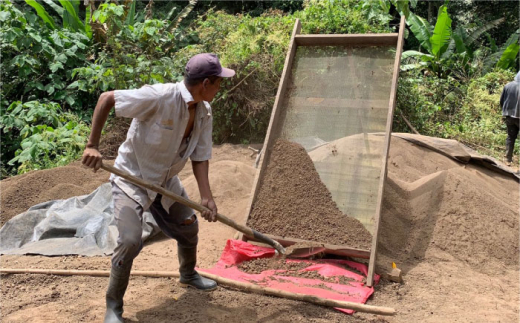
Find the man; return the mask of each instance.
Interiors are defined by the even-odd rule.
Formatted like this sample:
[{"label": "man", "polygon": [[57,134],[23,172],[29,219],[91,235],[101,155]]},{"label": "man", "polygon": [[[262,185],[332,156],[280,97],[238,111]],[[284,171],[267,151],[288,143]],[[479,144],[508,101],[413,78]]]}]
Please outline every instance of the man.
[{"label": "man", "polygon": [[[197,181],[203,205],[212,211],[201,213],[205,219],[212,222],[216,220],[217,208],[210,189],[208,177],[208,163],[212,150],[212,117],[209,103],[217,94],[223,77],[232,77],[236,72],[222,67],[216,55],[206,53],[193,56],[186,65],[184,82],[145,86],[139,89],[106,92],[101,95],[94,111],[91,134],[83,156],[83,164],[98,171],[103,160],[98,148],[101,132],[111,109],[115,106],[115,116],[133,118],[126,140],[120,147],[114,167],[161,186],[183,197],[187,195],[177,175],[190,157],[194,175]],[[198,222],[194,211],[190,208],[135,185],[113,174],[111,179],[114,204],[115,222],[119,232],[117,246],[114,251],[109,285],[106,295],[106,306],[105,323],[123,322],[123,297],[127,287],[133,260],[139,253],[142,247],[142,211],[149,209],[160,228],[169,237],[177,240],[180,277],[181,286],[190,286],[203,290],[214,290],[217,282],[202,277],[195,271],[198,236]]]},{"label": "man", "polygon": [[519,132],[520,110],[520,71],[513,80],[515,81],[506,84],[501,95],[500,102],[502,109],[502,115],[506,124],[507,128],[506,151],[506,162],[507,166],[510,166],[512,162],[514,146]]}]

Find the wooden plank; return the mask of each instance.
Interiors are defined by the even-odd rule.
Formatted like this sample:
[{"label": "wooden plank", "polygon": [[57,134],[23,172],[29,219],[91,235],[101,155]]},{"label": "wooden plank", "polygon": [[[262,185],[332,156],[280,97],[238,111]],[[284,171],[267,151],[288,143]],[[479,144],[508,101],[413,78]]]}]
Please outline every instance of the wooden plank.
[{"label": "wooden plank", "polygon": [[[292,65],[296,52],[295,36],[301,32],[301,24],[299,19],[296,19],[288,49],[284,66],[281,77],[281,81],[276,95],[272,113],[262,151],[262,155],[259,162],[259,166],[254,179],[249,203],[244,216],[243,222],[238,221],[241,223],[246,224],[255,201],[256,197],[261,181],[261,176],[264,172],[270,155],[270,150],[272,143],[274,140],[272,133],[277,127],[281,110],[281,105],[282,105],[291,74]],[[244,239],[244,235],[239,232],[239,239]]]},{"label": "wooden plank", "polygon": [[333,254],[346,257],[354,257],[358,258],[369,259],[370,253],[368,250],[360,249],[342,245],[335,245],[319,242],[301,239],[289,237],[282,237],[274,235],[267,234],[265,235],[278,242],[286,248],[297,243],[316,245],[323,245],[325,248],[325,253]]},{"label": "wooden plank", "polygon": [[396,45],[398,41],[398,33],[388,33],[386,34],[340,34],[332,35],[328,34],[296,35],[295,41],[298,46],[349,46],[353,45],[358,46],[375,46]]},{"label": "wooden plank", "polygon": [[373,286],[373,278],[377,253],[377,246],[380,220],[383,198],[384,183],[385,183],[387,172],[387,163],[391,137],[393,117],[395,106],[397,93],[398,79],[404,39],[405,21],[404,16],[402,16],[400,21],[399,34],[397,45],[393,76],[389,103],[389,107],[387,123],[387,130],[385,136],[385,144],[382,162],[382,166],[380,176],[380,182],[378,192],[378,200],[376,210],[372,244],[370,252],[370,256],[367,280],[367,286]]}]

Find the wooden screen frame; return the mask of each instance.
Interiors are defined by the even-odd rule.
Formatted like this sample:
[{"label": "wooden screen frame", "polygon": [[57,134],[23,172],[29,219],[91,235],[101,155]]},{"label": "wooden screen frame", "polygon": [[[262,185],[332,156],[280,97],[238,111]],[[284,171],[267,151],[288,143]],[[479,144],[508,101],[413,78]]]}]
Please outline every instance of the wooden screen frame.
[{"label": "wooden screen frame", "polygon": [[[403,16],[400,22],[399,33],[371,34],[323,35],[300,35],[301,23],[297,18],[292,33],[292,34],[272,112],[257,171],[253,183],[250,199],[242,223],[246,224],[249,218],[252,207],[256,200],[259,189],[271,152],[273,143],[275,139],[273,134],[280,126],[280,114],[290,78],[290,73],[298,46],[337,46],[352,45],[357,47],[364,46],[396,46],[396,51],[389,103],[380,177],[375,216],[374,214],[375,223],[372,242],[370,250],[357,249],[346,246],[331,245],[324,242],[317,242],[288,237],[268,236],[276,240],[285,247],[302,242],[323,244],[326,248],[325,252],[338,255],[369,259],[367,285],[372,287],[376,260],[380,218],[382,206],[384,185],[387,173],[387,162],[391,136],[393,116],[395,108],[398,78],[402,51],[405,26],[405,20]],[[239,239],[246,240],[251,239],[239,233]]]}]

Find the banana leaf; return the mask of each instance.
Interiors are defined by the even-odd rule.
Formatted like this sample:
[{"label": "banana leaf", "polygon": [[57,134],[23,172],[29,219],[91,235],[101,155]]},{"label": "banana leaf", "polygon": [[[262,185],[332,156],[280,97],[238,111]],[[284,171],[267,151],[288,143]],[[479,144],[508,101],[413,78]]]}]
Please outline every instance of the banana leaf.
[{"label": "banana leaf", "polygon": [[439,12],[437,20],[433,34],[430,39],[430,42],[432,47],[431,53],[437,57],[440,57],[446,50],[448,46],[451,39],[452,31],[451,25],[452,21],[448,14],[446,5],[444,5],[439,8]]},{"label": "banana leaf", "polygon": [[409,16],[407,20],[407,23],[415,36],[419,40],[421,47],[427,49],[431,54],[431,46],[430,39],[432,35],[432,31],[433,27],[423,18],[416,15],[410,12]]},{"label": "banana leaf", "polygon": [[496,52],[487,57],[484,61],[484,72],[488,73],[487,72],[492,69],[501,58],[507,48],[513,44],[518,43],[520,33],[520,29],[519,28],[516,32],[511,35],[503,46]]},{"label": "banana leaf", "polygon": [[127,14],[126,20],[126,24],[132,26],[134,25],[134,21],[136,9],[136,4],[137,0],[132,0],[129,11]]},{"label": "banana leaf", "polygon": [[422,59],[426,57],[431,58],[433,58],[433,56],[429,54],[420,52],[419,51],[409,50],[402,53],[401,59],[404,60],[410,57],[413,57]]},{"label": "banana leaf", "polygon": [[54,21],[50,15],[47,12],[44,7],[34,0],[25,0],[26,3],[31,6],[36,10],[37,14],[45,23],[49,24],[52,29],[56,29],[56,26]]},{"label": "banana leaf", "polygon": [[460,54],[463,53],[468,52],[468,48],[467,50],[465,43],[466,35],[464,29],[460,26],[459,26],[453,31],[452,36],[452,38],[446,50],[442,55],[441,58],[448,58],[455,52]]},{"label": "banana leaf", "polygon": [[471,34],[467,39],[465,42],[466,43],[466,47],[468,47],[476,41],[482,34],[491,29],[497,26],[502,23],[505,19],[506,18],[499,18],[484,25],[473,32]]},{"label": "banana leaf", "polygon": [[470,45],[465,41],[465,33],[461,26],[459,26],[452,35],[456,50],[457,53],[462,53],[466,51],[466,47]]},{"label": "banana leaf", "polygon": [[69,28],[71,26],[73,30],[78,31],[85,31],[85,26],[81,20],[80,20],[78,15],[77,10],[79,10],[79,0],[59,0],[60,3],[66,11],[64,13],[64,25],[66,20]]},{"label": "banana leaf", "polygon": [[192,11],[195,6],[197,2],[197,0],[190,0],[188,5],[175,17],[165,31],[169,32],[174,28],[178,26],[185,17]]},{"label": "banana leaf", "polygon": [[173,14],[178,8],[175,6],[174,5],[168,14],[166,18],[166,20],[170,20]]},{"label": "banana leaf", "polygon": [[63,17],[63,13],[64,9],[63,8],[59,6],[51,0],[42,0],[57,12],[60,17]]},{"label": "banana leaf", "polygon": [[85,33],[89,39],[92,39],[92,31],[90,23],[91,17],[91,13],[90,8],[87,7],[86,9],[85,24],[84,22],[85,29]]},{"label": "banana leaf", "polygon": [[496,66],[503,69],[507,69],[514,66],[515,62],[516,62],[516,58],[519,52],[520,46],[518,43],[514,43],[509,46],[506,49],[497,63]]},{"label": "banana leaf", "polygon": [[396,8],[400,15],[404,15],[407,20],[410,14],[409,5],[409,0],[394,0],[394,4]]}]

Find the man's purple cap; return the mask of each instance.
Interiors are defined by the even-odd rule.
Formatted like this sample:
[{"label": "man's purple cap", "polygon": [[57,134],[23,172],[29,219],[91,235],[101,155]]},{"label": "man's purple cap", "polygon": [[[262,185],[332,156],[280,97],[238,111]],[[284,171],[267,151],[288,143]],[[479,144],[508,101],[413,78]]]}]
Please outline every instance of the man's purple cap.
[{"label": "man's purple cap", "polygon": [[211,76],[227,77],[231,77],[235,75],[235,71],[231,69],[225,68],[222,67],[216,54],[208,53],[202,53],[194,56],[189,60],[185,68],[186,75],[190,78],[195,79],[205,78]]}]

